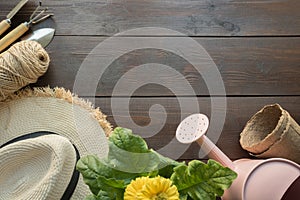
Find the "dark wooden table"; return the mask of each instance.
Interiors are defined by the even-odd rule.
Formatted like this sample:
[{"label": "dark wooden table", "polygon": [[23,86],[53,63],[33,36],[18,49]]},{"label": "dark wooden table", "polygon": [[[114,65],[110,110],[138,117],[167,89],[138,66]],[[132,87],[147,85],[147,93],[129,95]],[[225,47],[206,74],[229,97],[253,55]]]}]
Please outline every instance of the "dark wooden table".
[{"label": "dark wooden table", "polygon": [[[115,126],[126,125],[142,136],[148,135],[147,141],[150,147],[156,150],[166,147],[175,136],[175,131],[182,118],[198,111],[193,104],[196,100],[201,112],[211,117],[214,111],[216,124],[222,125],[222,116],[217,113],[224,113],[224,107],[212,106],[212,102],[219,99],[226,100],[225,120],[223,128],[215,134],[220,136],[216,144],[232,159],[236,159],[249,156],[239,145],[239,135],[249,118],[267,104],[278,103],[292,115],[296,121],[300,122],[300,21],[300,0],[260,0],[256,1],[236,0],[207,0],[203,1],[183,0],[166,1],[150,0],[51,0],[42,2],[55,16],[31,28],[51,27],[56,29],[55,37],[50,45],[46,48],[51,58],[51,62],[48,72],[33,86],[59,86],[75,91],[82,97],[92,100],[108,115],[108,120]],[[205,81],[210,78],[198,71],[191,61],[181,56],[193,53],[197,57],[200,53],[193,47],[200,45],[206,50],[213,60],[224,84],[225,93],[217,90],[210,91],[211,83]],[[167,150],[172,154],[178,154],[180,160],[198,159],[199,145],[193,144],[184,152],[173,146]],[[30,1],[13,19],[13,27],[27,20],[38,1]],[[4,19],[6,15],[18,1],[0,0],[0,18]],[[187,52],[173,52],[168,50],[172,44],[179,50],[178,46],[191,51]],[[105,59],[112,58],[112,52],[118,52],[120,56],[113,59],[111,64],[105,65]],[[151,109],[151,114],[155,116],[151,121],[149,108],[158,103],[164,110]],[[161,44],[163,48],[147,48],[148,43]],[[101,74],[96,86],[90,84],[90,80]],[[136,48],[126,53],[124,48],[131,43]],[[147,67],[145,73],[135,73],[142,65]],[[129,85],[137,87],[135,91],[126,90]],[[119,45],[112,44],[110,39],[119,40]],[[154,80],[152,84],[140,84],[144,80],[149,81]],[[155,27],[155,31],[147,32],[147,27]],[[187,38],[195,44],[184,43]],[[83,65],[87,67],[85,72],[80,71]],[[216,128],[212,126],[208,129],[212,133]],[[126,84],[118,85],[119,80],[123,80]],[[105,48],[100,45],[105,42],[109,45]],[[124,36],[124,31],[134,31]],[[113,100],[118,100],[118,104],[112,104]],[[134,122],[135,126],[130,125],[130,119]],[[203,63],[197,63],[205,66],[206,57]],[[186,89],[192,86],[193,92]],[[165,32],[158,28],[165,28]],[[150,123],[154,128],[149,128]],[[160,130],[154,129],[161,126]]]}]

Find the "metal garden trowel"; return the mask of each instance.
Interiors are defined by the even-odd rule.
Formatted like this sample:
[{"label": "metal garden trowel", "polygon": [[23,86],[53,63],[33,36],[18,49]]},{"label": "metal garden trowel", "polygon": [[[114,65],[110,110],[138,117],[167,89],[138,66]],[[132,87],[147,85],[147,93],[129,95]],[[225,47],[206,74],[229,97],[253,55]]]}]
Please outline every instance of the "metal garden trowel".
[{"label": "metal garden trowel", "polygon": [[[51,42],[54,36],[55,30],[56,29],[50,28],[40,28],[42,29],[38,29],[20,38],[22,42],[23,41],[26,40],[31,41],[35,41],[39,43],[44,48]],[[5,52],[0,52],[0,56],[4,53],[7,51],[3,51]],[[17,44],[18,43],[14,44],[13,45],[13,46]]]},{"label": "metal garden trowel", "polygon": [[29,34],[22,37],[21,36],[21,40],[26,40],[35,41],[41,44],[44,48],[52,41],[53,37],[54,37],[55,29],[51,28],[43,28],[36,30],[30,33]]}]

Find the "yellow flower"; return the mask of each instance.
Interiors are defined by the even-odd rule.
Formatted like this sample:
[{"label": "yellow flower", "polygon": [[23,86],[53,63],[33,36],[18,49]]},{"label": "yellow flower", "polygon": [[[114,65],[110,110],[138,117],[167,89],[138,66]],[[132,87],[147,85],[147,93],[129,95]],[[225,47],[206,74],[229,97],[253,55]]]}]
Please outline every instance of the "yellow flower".
[{"label": "yellow flower", "polygon": [[179,200],[179,194],[177,189],[175,185],[172,185],[172,182],[168,179],[159,176],[154,178],[144,177],[138,178],[130,183],[127,187],[124,194],[124,200]]},{"label": "yellow flower", "polygon": [[148,177],[140,177],[138,178],[137,178],[129,184],[126,188],[124,195],[124,200],[138,200],[137,195],[142,189],[143,187],[146,183],[148,179]]}]

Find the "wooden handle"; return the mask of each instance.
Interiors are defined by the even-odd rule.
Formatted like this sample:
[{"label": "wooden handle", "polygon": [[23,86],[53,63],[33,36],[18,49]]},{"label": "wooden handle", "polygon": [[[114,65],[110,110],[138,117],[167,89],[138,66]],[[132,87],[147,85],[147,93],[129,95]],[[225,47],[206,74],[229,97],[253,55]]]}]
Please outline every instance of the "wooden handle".
[{"label": "wooden handle", "polygon": [[0,52],[2,51],[11,44],[24,34],[29,28],[28,25],[28,23],[23,23],[10,32],[4,37],[0,40]]},{"label": "wooden handle", "polygon": [[2,35],[10,26],[10,24],[8,20],[2,20],[0,23],[0,35]]}]

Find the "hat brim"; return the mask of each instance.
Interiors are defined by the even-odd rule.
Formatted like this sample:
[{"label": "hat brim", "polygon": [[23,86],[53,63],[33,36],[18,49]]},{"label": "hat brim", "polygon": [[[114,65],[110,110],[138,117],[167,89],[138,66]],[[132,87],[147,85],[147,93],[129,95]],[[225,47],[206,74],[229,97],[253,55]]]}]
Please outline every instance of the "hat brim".
[{"label": "hat brim", "polygon": [[[111,131],[111,124],[106,120],[106,116],[98,109],[94,109],[90,103],[76,96],[62,88],[56,88],[52,89],[48,87],[44,88],[38,88],[21,90],[18,94],[11,95],[10,97],[3,102],[0,102],[0,146],[20,136],[41,131],[46,131],[55,133],[68,138],[78,151],[80,156],[91,154],[95,154],[100,157],[105,157],[108,153],[108,148],[107,137]],[[82,177],[80,177],[71,199],[84,199],[89,192],[88,188],[84,183]]]}]

